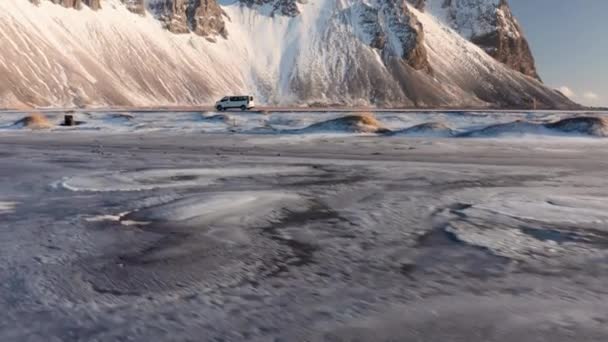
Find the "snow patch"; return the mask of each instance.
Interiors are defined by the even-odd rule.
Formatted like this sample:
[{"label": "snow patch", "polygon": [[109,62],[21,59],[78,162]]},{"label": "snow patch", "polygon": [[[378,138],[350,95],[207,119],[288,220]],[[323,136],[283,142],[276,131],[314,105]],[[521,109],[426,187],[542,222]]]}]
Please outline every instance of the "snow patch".
[{"label": "snow patch", "polygon": [[4,201],[0,201],[0,214],[6,214],[14,212],[15,209],[18,203],[16,202]]}]

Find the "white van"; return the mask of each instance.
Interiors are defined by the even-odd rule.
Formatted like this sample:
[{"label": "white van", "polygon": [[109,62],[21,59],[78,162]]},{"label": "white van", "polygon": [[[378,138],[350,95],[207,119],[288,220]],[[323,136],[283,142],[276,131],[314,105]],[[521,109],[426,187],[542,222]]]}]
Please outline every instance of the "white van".
[{"label": "white van", "polygon": [[254,101],[253,100],[253,96],[227,96],[216,102],[215,107],[218,111],[221,111],[232,108],[239,108],[243,111],[255,107]]}]

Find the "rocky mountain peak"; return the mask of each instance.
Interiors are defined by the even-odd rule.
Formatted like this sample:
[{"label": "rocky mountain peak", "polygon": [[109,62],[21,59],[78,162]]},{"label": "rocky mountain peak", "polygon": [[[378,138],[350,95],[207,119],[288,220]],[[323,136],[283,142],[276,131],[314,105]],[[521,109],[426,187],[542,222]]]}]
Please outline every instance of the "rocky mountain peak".
[{"label": "rocky mountain peak", "polygon": [[531,50],[521,27],[513,15],[507,0],[406,0],[420,10],[427,11],[461,34],[465,38],[469,40],[485,50],[488,54],[509,67],[533,78],[539,79]]}]

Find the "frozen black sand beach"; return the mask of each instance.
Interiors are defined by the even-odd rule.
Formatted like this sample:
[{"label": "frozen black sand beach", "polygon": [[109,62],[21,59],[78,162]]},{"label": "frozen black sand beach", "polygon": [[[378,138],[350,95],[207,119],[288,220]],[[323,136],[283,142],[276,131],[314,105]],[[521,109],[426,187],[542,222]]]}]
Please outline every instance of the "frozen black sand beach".
[{"label": "frozen black sand beach", "polygon": [[161,131],[84,130],[80,131],[2,131],[0,139],[0,341],[552,341],[605,341],[608,337],[608,291],[608,200],[608,141],[601,138],[546,137],[476,138],[411,137],[350,134],[307,135],[204,133],[196,131],[165,130]]}]

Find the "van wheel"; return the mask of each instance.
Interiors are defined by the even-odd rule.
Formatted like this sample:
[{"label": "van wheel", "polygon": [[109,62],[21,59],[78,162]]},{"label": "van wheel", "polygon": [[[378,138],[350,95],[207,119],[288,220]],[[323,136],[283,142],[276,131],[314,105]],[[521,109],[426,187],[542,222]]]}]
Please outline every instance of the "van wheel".
[{"label": "van wheel", "polygon": [[218,111],[223,111],[223,107],[221,105],[217,105],[216,108]]},{"label": "van wheel", "polygon": [[248,108],[244,105],[243,105],[239,108],[243,111],[244,111]]}]

